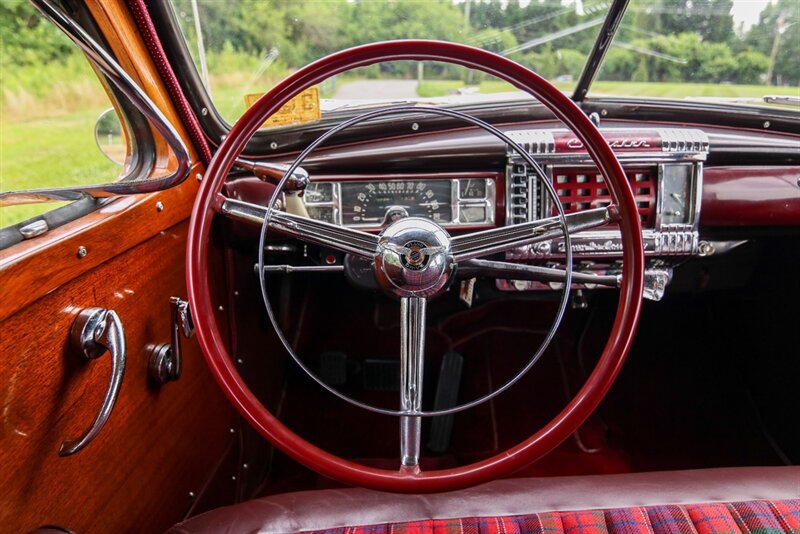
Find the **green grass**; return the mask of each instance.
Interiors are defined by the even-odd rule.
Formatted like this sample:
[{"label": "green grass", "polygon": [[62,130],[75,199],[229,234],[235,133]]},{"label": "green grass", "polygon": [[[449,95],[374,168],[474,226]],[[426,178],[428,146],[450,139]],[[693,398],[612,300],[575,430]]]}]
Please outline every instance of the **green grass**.
[{"label": "green grass", "polygon": [[466,87],[464,82],[456,80],[424,80],[418,84],[417,89],[418,96],[423,97],[437,97],[452,94],[457,90]]},{"label": "green grass", "polygon": [[[598,81],[592,85],[591,95],[598,96],[602,95],[671,98],[702,97],[739,98],[759,98],[768,94],[791,95],[800,95],[800,87],[718,84],[667,83],[648,82],[644,83]],[[431,80],[422,82],[418,88],[418,95],[425,97],[443,96],[465,86],[464,82],[445,80]],[[516,90],[511,84],[496,80],[480,82],[479,93],[492,93],[512,91]],[[575,82],[555,82],[555,87],[568,92],[574,88]]]},{"label": "green grass", "polygon": [[[94,111],[79,111],[71,114],[44,119],[34,119],[26,121],[0,121],[0,190],[4,191],[35,188],[94,184],[114,181],[120,172],[120,167],[107,159],[98,149],[94,140],[94,125],[99,113]],[[0,227],[10,225],[45,212],[58,206],[49,203],[13,206],[0,208]]]}]

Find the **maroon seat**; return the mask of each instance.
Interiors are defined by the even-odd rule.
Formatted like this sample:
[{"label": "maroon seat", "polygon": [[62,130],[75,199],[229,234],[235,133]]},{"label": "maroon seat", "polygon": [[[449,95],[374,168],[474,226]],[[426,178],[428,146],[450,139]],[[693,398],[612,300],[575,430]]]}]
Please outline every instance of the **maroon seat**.
[{"label": "maroon seat", "polygon": [[299,532],[364,533],[377,534],[386,532],[419,533],[569,532],[580,534],[607,532],[633,533],[746,532],[776,533],[800,531],[800,466],[787,467],[735,468],[576,477],[534,478],[500,480],[462,491],[430,495],[396,495],[361,489],[326,490],[290,493],[263,498],[205,513],[175,526],[170,532],[179,533],[263,532],[268,533]]}]

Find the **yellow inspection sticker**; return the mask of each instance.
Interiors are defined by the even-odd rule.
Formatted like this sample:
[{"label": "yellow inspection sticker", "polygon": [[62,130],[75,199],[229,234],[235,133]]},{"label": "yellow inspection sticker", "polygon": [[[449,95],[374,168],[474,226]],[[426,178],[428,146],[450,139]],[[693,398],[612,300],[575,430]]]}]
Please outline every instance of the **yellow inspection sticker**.
[{"label": "yellow inspection sticker", "polygon": [[[298,94],[283,106],[263,123],[262,128],[298,124],[318,120],[321,118],[319,95],[319,91],[317,87],[311,87]],[[245,105],[249,108],[261,97],[263,93],[245,94]]]}]

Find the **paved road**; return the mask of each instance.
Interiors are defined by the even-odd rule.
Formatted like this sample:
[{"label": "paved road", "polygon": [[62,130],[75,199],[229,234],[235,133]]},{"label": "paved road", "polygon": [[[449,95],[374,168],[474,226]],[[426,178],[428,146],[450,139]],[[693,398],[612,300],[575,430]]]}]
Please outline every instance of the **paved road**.
[{"label": "paved road", "polygon": [[417,97],[416,89],[417,85],[417,80],[362,80],[360,81],[355,81],[341,85],[333,96],[334,99],[374,99],[379,98],[400,99],[413,98]]}]

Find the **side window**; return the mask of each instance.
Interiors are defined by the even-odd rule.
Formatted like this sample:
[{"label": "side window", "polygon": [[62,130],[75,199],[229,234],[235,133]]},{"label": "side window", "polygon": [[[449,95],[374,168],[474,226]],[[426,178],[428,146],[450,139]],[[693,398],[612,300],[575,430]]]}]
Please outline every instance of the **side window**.
[{"label": "side window", "polygon": [[[53,187],[65,187],[112,182],[119,176],[122,167],[101,152],[97,143],[120,143],[122,138],[115,119],[96,138],[95,126],[102,113],[111,107],[111,102],[100,80],[79,48],[55,26],[41,16],[31,4],[24,0],[3,0],[0,4],[0,33],[2,37],[2,52],[0,56],[0,86],[2,93],[0,116],[0,192]],[[67,202],[49,202],[0,207],[0,228],[16,224],[61,206]],[[113,111],[109,115],[116,119]]]}]

